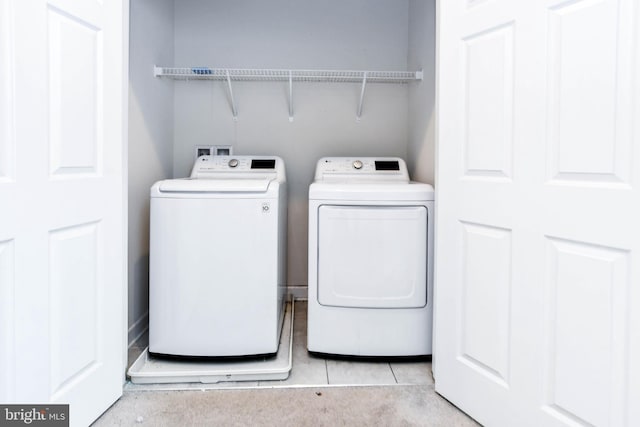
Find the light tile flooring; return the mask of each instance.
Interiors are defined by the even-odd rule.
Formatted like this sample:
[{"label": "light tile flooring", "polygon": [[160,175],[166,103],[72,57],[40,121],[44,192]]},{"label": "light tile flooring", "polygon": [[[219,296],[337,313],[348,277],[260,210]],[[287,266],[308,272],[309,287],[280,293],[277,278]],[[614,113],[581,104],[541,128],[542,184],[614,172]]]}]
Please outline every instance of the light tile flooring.
[{"label": "light tile flooring", "polygon": [[[297,301],[295,305],[293,347],[293,364],[290,376],[286,380],[278,381],[244,382],[232,382],[213,384],[171,384],[143,385],[128,383],[125,388],[129,390],[175,390],[233,388],[252,388],[257,387],[264,388],[363,385],[395,385],[399,384],[424,385],[432,385],[431,362],[429,358],[416,361],[397,360],[391,361],[381,361],[323,358],[309,354],[306,349],[307,305],[305,301]],[[129,365],[131,365],[147,345],[148,339],[146,335],[129,350]]]}]

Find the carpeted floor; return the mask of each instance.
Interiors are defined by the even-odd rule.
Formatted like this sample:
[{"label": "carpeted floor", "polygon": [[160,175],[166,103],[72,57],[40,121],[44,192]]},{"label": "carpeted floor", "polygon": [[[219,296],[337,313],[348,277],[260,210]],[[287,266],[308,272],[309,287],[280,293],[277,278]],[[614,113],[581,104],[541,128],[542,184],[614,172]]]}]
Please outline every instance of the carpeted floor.
[{"label": "carpeted floor", "polygon": [[431,385],[407,385],[403,386],[332,387],[210,390],[200,391],[129,391],[93,425],[97,427],[126,426],[325,426],[478,426],[475,422],[436,393]]}]

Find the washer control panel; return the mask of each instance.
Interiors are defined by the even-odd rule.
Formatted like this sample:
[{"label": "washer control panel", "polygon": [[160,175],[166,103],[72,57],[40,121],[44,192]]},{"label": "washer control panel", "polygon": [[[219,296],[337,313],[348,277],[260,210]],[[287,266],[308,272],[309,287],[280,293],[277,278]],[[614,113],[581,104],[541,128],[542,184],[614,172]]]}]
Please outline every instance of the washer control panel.
[{"label": "washer control panel", "polygon": [[336,178],[341,179],[369,179],[378,181],[383,180],[408,181],[409,177],[405,162],[401,159],[392,157],[386,158],[381,158],[363,157],[359,158],[345,157],[327,157],[319,160],[317,164],[315,178],[317,180],[324,180]]},{"label": "washer control panel", "polygon": [[198,178],[217,177],[223,174],[232,174],[235,176],[240,173],[244,173],[252,176],[255,174],[277,174],[275,175],[284,174],[284,166],[280,157],[270,156],[213,156],[206,155],[198,157],[194,165],[191,174],[191,178]]}]

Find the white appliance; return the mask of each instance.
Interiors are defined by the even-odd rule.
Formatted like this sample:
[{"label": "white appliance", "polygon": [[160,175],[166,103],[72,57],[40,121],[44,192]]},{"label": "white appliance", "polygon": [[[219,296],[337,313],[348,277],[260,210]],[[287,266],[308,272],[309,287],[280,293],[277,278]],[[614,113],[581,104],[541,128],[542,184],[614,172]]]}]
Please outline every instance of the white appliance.
[{"label": "white appliance", "polygon": [[150,258],[150,315],[149,350],[151,354],[182,356],[240,356],[277,353],[282,322],[286,272],[286,231],[287,199],[285,166],[279,157],[227,156],[202,156],[197,159],[190,178],[159,181],[151,189]]},{"label": "white appliance", "polygon": [[405,162],[398,158],[323,158],[317,162],[315,178],[309,189],[309,261],[308,350],[313,352],[360,356],[414,356],[432,354],[433,273],[433,233],[434,189],[430,185],[410,181]]}]

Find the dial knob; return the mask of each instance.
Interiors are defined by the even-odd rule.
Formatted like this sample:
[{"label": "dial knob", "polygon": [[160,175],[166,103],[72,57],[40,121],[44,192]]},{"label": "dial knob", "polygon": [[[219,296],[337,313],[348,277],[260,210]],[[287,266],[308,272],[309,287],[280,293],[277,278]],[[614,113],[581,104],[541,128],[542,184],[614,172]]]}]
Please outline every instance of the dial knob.
[{"label": "dial knob", "polygon": [[357,160],[353,162],[353,166],[354,168],[359,170],[360,169],[364,166],[363,165],[362,161],[358,160]]},{"label": "dial knob", "polygon": [[231,159],[230,161],[229,159],[228,166],[232,168],[233,168],[237,167],[239,163],[237,159]]}]

